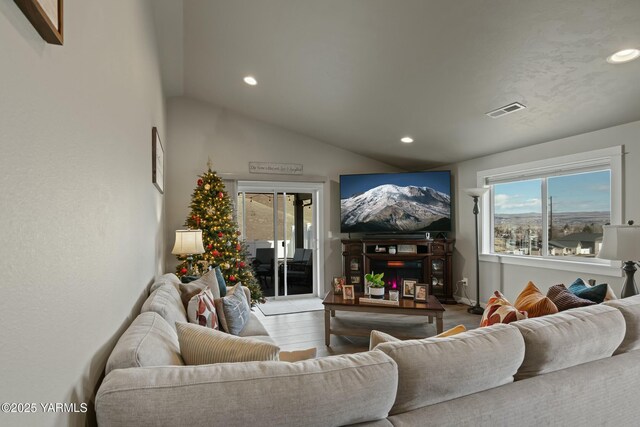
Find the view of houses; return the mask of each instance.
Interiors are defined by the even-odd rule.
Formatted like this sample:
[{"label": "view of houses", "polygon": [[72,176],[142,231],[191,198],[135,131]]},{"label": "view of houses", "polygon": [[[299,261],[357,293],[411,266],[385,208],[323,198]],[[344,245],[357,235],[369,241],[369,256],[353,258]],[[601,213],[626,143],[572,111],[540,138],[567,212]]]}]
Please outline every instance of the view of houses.
[{"label": "view of houses", "polygon": [[[594,257],[598,254],[602,243],[602,226],[610,221],[610,212],[565,212],[554,214],[552,224],[548,232],[548,256],[571,256]],[[542,215],[538,213],[530,213],[528,214],[495,214],[494,219],[494,253],[542,256]]]}]

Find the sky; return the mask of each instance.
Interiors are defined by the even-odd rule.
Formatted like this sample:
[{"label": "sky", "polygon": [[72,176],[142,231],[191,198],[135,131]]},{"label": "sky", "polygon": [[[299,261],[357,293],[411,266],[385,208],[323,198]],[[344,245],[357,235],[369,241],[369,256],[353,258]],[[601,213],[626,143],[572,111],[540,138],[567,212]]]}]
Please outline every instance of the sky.
[{"label": "sky", "polygon": [[429,187],[446,194],[451,195],[450,171],[432,171],[430,172],[400,173],[370,174],[352,175],[341,175],[340,179],[341,195],[341,199],[345,199],[351,197],[352,195],[362,193],[377,186],[387,184],[394,184],[400,186],[406,186]]},{"label": "sky", "polygon": [[[553,197],[553,212],[587,212],[610,211],[610,171],[598,171],[585,173],[548,178],[548,196]],[[494,188],[495,214],[505,214],[541,212],[541,179],[529,180],[503,184],[496,184]]]}]

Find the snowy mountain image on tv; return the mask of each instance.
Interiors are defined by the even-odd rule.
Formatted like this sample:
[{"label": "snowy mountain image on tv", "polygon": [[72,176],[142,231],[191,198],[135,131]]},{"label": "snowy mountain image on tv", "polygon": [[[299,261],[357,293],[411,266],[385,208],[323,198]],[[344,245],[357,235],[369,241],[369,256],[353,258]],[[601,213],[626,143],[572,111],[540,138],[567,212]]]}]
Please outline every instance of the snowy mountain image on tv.
[{"label": "snowy mountain image on tv", "polygon": [[[442,172],[430,172],[399,174],[351,175],[341,176],[341,232],[390,232],[451,231],[450,172]],[[365,190],[357,192],[352,190]]]}]

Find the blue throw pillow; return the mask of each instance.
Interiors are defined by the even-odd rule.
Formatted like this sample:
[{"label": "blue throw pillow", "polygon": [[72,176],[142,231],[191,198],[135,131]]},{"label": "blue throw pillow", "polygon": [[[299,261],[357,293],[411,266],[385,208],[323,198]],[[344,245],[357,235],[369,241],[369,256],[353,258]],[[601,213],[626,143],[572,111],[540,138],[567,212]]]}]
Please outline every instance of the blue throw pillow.
[{"label": "blue throw pillow", "polygon": [[608,284],[601,284],[590,287],[586,285],[582,279],[578,278],[568,289],[571,293],[581,298],[589,300],[599,304],[603,302],[607,293]]},{"label": "blue throw pillow", "polygon": [[226,283],[222,274],[221,270],[219,266],[216,266],[214,269],[220,292],[220,297],[225,297],[227,292],[226,289]]}]

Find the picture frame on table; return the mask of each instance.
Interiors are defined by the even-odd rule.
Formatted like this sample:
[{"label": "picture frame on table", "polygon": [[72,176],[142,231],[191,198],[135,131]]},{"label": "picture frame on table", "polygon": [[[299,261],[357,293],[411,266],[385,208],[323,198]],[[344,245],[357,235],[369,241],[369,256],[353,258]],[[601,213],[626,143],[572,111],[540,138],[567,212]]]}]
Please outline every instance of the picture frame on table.
[{"label": "picture frame on table", "polygon": [[360,284],[360,276],[358,275],[355,275],[351,276],[351,284]]},{"label": "picture frame on table", "polygon": [[410,278],[403,278],[402,283],[402,294],[403,298],[411,298],[413,299],[415,295],[415,287],[418,282],[418,279]]},{"label": "picture frame on table", "polygon": [[337,295],[342,294],[342,289],[346,284],[346,277],[340,276],[336,276],[338,277],[333,277],[332,282],[333,293]]},{"label": "picture frame on table", "polygon": [[40,35],[47,43],[59,45],[63,45],[64,40],[63,23],[63,0],[13,0]]},{"label": "picture frame on table", "polygon": [[157,128],[158,127],[152,127],[152,182],[162,195],[164,192],[164,151]]},{"label": "picture frame on table", "polygon": [[428,293],[428,285],[426,284],[420,283],[416,283],[414,289],[414,301],[417,302],[425,302],[427,301]]},{"label": "picture frame on table", "polygon": [[344,285],[342,288],[343,295],[343,299],[348,300],[355,300],[355,294],[354,285]]}]

